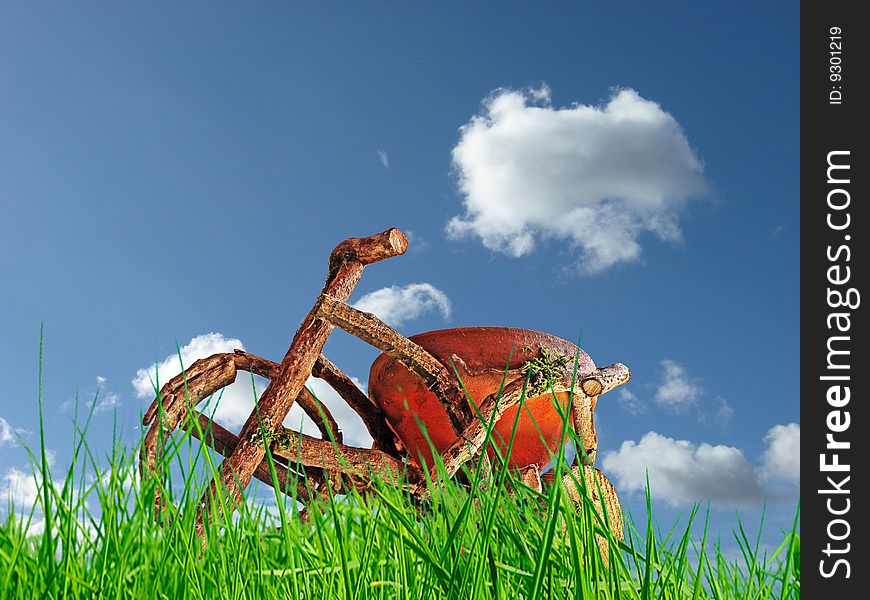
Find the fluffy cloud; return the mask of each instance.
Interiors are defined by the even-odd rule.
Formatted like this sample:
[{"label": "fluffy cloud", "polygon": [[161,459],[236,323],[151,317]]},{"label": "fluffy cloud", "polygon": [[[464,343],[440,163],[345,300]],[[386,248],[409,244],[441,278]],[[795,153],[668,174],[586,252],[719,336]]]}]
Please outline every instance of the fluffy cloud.
[{"label": "fluffy cloud", "polygon": [[636,261],[641,254],[640,235],[649,231],[662,240],[680,240],[679,214],[687,201],[706,192],[701,166],[677,121],[654,102],[645,99],[632,89],[618,90],[603,106],[574,105],[563,108],[552,107],[548,87],[530,91],[498,90],[483,102],[483,111],[460,129],[460,140],[451,152],[466,213],[451,218],[446,230],[450,239],[476,235],[487,248],[517,257],[531,253],[539,239],[550,238],[567,241],[581,252],[576,270],[586,273],[598,272],[618,263]]},{"label": "fluffy cloud", "polygon": [[790,423],[786,425],[776,425],[767,432],[764,441],[769,445],[763,457],[761,473],[766,480],[776,480],[788,483],[798,483],[800,479],[800,425],[796,423]]},{"label": "fluffy cloud", "polygon": [[616,480],[618,489],[630,492],[644,492],[648,472],[652,497],[675,506],[710,500],[711,504],[724,507],[745,506],[757,506],[766,498],[775,501],[792,500],[794,491],[800,480],[799,465],[800,425],[795,423],[773,426],[764,437],[768,446],[760,465],[752,465],[738,448],[724,445],[694,444],[685,440],[676,440],[651,431],[646,434],[638,441],[625,441],[618,450],[605,453],[602,459],[602,469]]},{"label": "fluffy cloud", "polygon": [[0,506],[5,508],[11,502],[13,506],[29,510],[38,501],[40,486],[36,475],[26,473],[16,468],[12,467],[7,470],[0,481]]},{"label": "fluffy cloud", "polygon": [[[19,522],[22,527],[27,526],[26,534],[31,536],[41,534],[44,529],[45,521],[41,513],[41,473],[28,473],[12,466],[0,478],[0,517],[11,507],[13,517]],[[49,451],[48,462],[53,463],[54,453]],[[59,492],[61,486],[56,484],[55,488]],[[26,523],[30,518],[30,524]]]},{"label": "fluffy cloud", "polygon": [[[28,472],[14,467],[8,468],[0,479],[0,520],[12,516],[22,527],[26,527],[26,535],[31,536],[42,534],[45,526],[42,478],[42,474],[37,465],[36,471]],[[80,539],[84,534],[93,537],[95,533],[95,525],[92,519],[100,520],[100,515],[92,515],[87,495],[83,496],[75,486],[72,490],[65,490],[71,495],[73,512],[83,505],[90,515],[85,521],[79,520],[76,534]],[[131,464],[124,469],[122,485],[129,489],[133,484],[137,475],[135,465]],[[64,482],[53,479],[52,484],[53,490],[52,495],[56,497],[64,493]],[[46,463],[52,468],[56,461],[56,453],[52,450],[46,449]],[[96,477],[85,469],[85,480],[88,487],[95,483]],[[109,474],[103,474],[103,483],[107,486]],[[11,513],[4,515],[11,508]]]},{"label": "fluffy cloud", "polygon": [[[197,360],[218,353],[231,352],[235,349],[244,349],[242,342],[234,338],[227,338],[219,333],[207,333],[193,338],[176,353],[169,355],[155,366],[139,369],[132,383],[137,396],[150,402],[155,396],[155,385],[158,377],[160,387],[183,370],[181,366],[189,367]],[[220,391],[199,407],[199,411],[209,415],[214,411],[215,420],[232,429],[236,429],[243,425],[253,409],[255,400],[264,389],[264,384],[256,385],[256,397],[250,376],[239,376],[234,383]]]},{"label": "fluffy cloud", "polygon": [[660,362],[663,368],[662,378],[654,395],[654,401],[661,406],[679,412],[684,412],[696,404],[702,392],[701,388],[694,380],[690,379],[684,367],[673,360],[666,359]]},{"label": "fluffy cloud", "polygon": [[445,319],[449,319],[451,310],[451,302],[445,293],[428,283],[416,283],[405,286],[395,286],[383,288],[367,294],[352,305],[359,310],[373,313],[386,323],[392,326],[397,327],[428,312],[436,310],[440,312]]},{"label": "fluffy cloud", "polygon": [[712,504],[723,506],[747,506],[756,505],[766,496],[755,469],[747,460],[739,449],[724,445],[696,444],[683,440],[675,440],[650,431],[638,441],[625,441],[619,449],[605,454],[602,461],[604,472],[616,478],[618,483],[617,488],[629,492],[642,492],[645,488],[647,470],[649,474],[651,496],[673,505],[688,504],[709,498]]},{"label": "fluffy cloud", "polygon": [[4,418],[0,417],[0,446],[7,444],[13,444],[15,441],[14,430],[10,424]]},{"label": "fluffy cloud", "polygon": [[709,399],[703,399],[704,391],[699,383],[699,379],[691,377],[683,365],[670,359],[665,359],[660,362],[662,368],[661,375],[657,383],[646,387],[652,396],[651,401],[639,397],[631,390],[624,387],[619,389],[616,398],[621,409],[633,416],[645,414],[653,404],[663,409],[667,412],[695,416],[698,422],[721,428],[727,427],[734,415],[734,410],[726,400],[720,396]]},{"label": "fluffy cloud", "polygon": [[16,436],[28,435],[29,431],[21,428],[15,428],[4,418],[0,417],[0,447],[5,445],[14,446],[16,445]]}]

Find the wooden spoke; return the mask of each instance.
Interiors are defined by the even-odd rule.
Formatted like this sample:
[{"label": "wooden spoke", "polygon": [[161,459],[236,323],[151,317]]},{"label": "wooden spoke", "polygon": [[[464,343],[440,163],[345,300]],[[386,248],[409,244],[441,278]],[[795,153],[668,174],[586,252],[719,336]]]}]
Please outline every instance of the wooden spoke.
[{"label": "wooden spoke", "polygon": [[402,448],[398,438],[388,424],[382,409],[360,390],[353,381],[325,356],[321,354],[315,363],[312,375],[324,380],[335,390],[362,419],[377,448],[394,457],[398,458],[402,456]]},{"label": "wooden spoke", "polygon": [[[238,438],[233,434],[206,416],[196,412],[199,428],[186,421],[181,426],[194,436],[207,444],[222,455],[228,458],[238,443]],[[301,479],[294,485],[294,493],[291,494],[288,484],[288,464],[279,456],[273,455],[273,464],[275,469],[277,482],[281,491],[285,491],[297,500],[304,501],[309,499],[309,489]],[[264,459],[255,469],[254,477],[274,488],[273,481],[268,462]]]},{"label": "wooden spoke", "polygon": [[361,478],[369,479],[376,477],[384,481],[401,482],[403,479],[411,483],[419,483],[423,479],[421,471],[415,466],[403,462],[379,450],[356,448],[311,437],[293,430],[281,427],[274,433],[270,442],[270,448],[273,454],[293,463],[297,463],[304,466],[321,468],[327,471],[339,472]]},{"label": "wooden spoke", "polygon": [[462,432],[473,420],[473,413],[470,404],[455,379],[445,366],[420,346],[403,336],[372,314],[360,311],[329,295],[324,295],[316,307],[317,315],[397,359],[425,381],[427,385],[441,400],[448,413],[455,432]]},{"label": "wooden spoke", "polygon": [[[332,324],[318,315],[319,300],[303,321],[281,363],[278,375],[267,387],[259,401],[258,410],[249,417],[239,435],[239,441],[231,456],[222,463],[220,469],[221,484],[229,497],[228,509],[240,502],[245,488],[265,455],[263,443],[256,443],[261,423],[280,424],[285,418],[308,378],[333,328]],[[360,278],[365,265],[404,253],[407,248],[407,239],[399,230],[392,229],[368,238],[354,238],[339,244],[331,255],[327,279],[320,297],[330,296],[341,302],[346,302]],[[198,532],[204,534],[203,515],[212,514],[210,508],[217,496],[217,483],[213,481],[201,499],[198,520]]]}]

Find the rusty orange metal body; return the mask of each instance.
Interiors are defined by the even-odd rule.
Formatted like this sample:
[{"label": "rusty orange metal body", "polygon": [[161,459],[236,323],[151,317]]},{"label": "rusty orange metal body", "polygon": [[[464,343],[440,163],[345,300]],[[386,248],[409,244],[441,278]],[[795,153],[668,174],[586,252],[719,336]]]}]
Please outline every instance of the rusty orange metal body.
[{"label": "rusty orange metal body", "polygon": [[[592,359],[574,344],[552,335],[523,329],[500,327],[472,327],[432,331],[409,338],[446,365],[453,363],[475,406],[492,393],[497,393],[507,370],[506,384],[524,376],[523,367],[531,357],[529,349],[547,348],[572,359],[579,353],[578,378],[596,369]],[[428,388],[422,379],[397,360],[386,354],[381,354],[372,365],[369,381],[369,395],[383,410],[389,423],[405,446],[410,456],[419,462],[421,458],[431,467],[433,458],[427,437],[437,452],[443,452],[456,438],[450,420],[441,400]],[[563,421],[554,405],[554,395],[548,392],[525,400],[523,404],[509,408],[494,427],[493,440],[503,453],[510,439],[518,411],[521,410],[513,443],[509,465],[517,468],[535,464],[541,467],[547,464],[560,445]],[[568,393],[555,394],[561,406],[570,414]],[[567,427],[573,426],[569,417]]]}]

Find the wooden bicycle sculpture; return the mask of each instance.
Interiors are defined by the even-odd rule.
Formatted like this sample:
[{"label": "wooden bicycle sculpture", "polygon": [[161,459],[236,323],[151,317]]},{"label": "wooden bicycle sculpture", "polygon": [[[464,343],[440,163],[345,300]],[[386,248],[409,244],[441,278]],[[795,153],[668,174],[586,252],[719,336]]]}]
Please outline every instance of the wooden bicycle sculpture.
[{"label": "wooden bicycle sculpture", "polygon": [[[592,416],[599,396],[628,381],[629,368],[619,363],[598,369],[588,355],[571,342],[540,332],[500,327],[480,327],[440,330],[406,338],[373,315],[346,304],[366,265],[403,254],[409,245],[406,236],[395,228],[369,237],[348,239],[337,246],[330,256],[326,284],[279,363],[239,350],[198,360],[164,385],[142,418],[148,429],[141,452],[140,469],[144,478],[159,473],[162,448],[174,430],[180,427],[203,440],[225,457],[219,468],[219,481],[212,481],[199,504],[198,533],[204,536],[204,521],[219,511],[232,511],[253,476],[271,486],[276,485],[304,504],[318,495],[353,488],[365,492],[375,477],[402,485],[415,494],[426,494],[425,468],[431,470],[430,482],[455,475],[470,459],[504,454],[514,433],[507,467],[521,470],[522,481],[541,491],[540,471],[560,448],[565,427],[574,428],[584,447],[560,483],[576,502],[582,495],[577,482],[584,482],[593,500],[606,506],[614,536],[623,538],[621,505],[610,481],[594,467],[598,443]],[[271,380],[237,436],[194,409],[200,402],[234,381],[241,370]],[[368,397],[321,351],[335,326],[383,351],[371,367]],[[305,385],[311,375],[326,381],[361,418],[373,440],[372,449],[345,446],[338,422]],[[322,433],[319,439],[281,425],[295,401]],[[435,472],[432,447],[442,456],[444,471]],[[569,418],[565,425],[554,400],[566,407]],[[267,445],[273,459],[275,478],[266,459]],[[482,453],[491,426],[493,431],[488,451]],[[553,485],[551,470],[542,479]],[[158,493],[155,508],[159,511],[163,503]],[[218,502],[218,488],[228,502]]]}]

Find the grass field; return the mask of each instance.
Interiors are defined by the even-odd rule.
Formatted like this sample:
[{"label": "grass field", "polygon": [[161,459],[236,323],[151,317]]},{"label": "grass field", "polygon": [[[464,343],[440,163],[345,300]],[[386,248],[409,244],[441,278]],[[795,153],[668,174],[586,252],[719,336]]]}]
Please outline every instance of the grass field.
[{"label": "grass field", "polygon": [[[740,527],[733,533],[743,558],[729,563],[718,546],[709,543],[704,511],[696,507],[679,523],[663,529],[654,521],[648,497],[646,515],[627,516],[625,542],[613,539],[600,508],[587,495],[584,503],[576,506],[558,485],[537,493],[497,467],[485,485],[479,485],[479,469],[467,472],[469,487],[450,481],[432,486],[430,499],[421,506],[390,482],[376,482],[371,495],[325,496],[300,520],[296,503],[282,494],[250,496],[229,521],[217,520],[207,528],[205,547],[195,532],[196,506],[216,463],[195,439],[179,434],[167,450],[163,481],[138,479],[136,447],[116,441],[110,456],[96,457],[86,442],[90,416],[77,431],[74,459],[54,475],[41,431],[39,447],[30,456],[40,486],[33,509],[23,515],[8,505],[0,530],[0,598],[204,598],[588,598],[737,598],[741,599],[800,598],[800,543],[797,514],[794,527],[771,556],[760,553],[760,532],[753,536]],[[160,525],[154,522],[154,496],[158,486],[171,506]],[[610,545],[609,562],[602,558],[595,536],[603,536]],[[566,468],[560,459],[555,461],[557,473]]]}]

